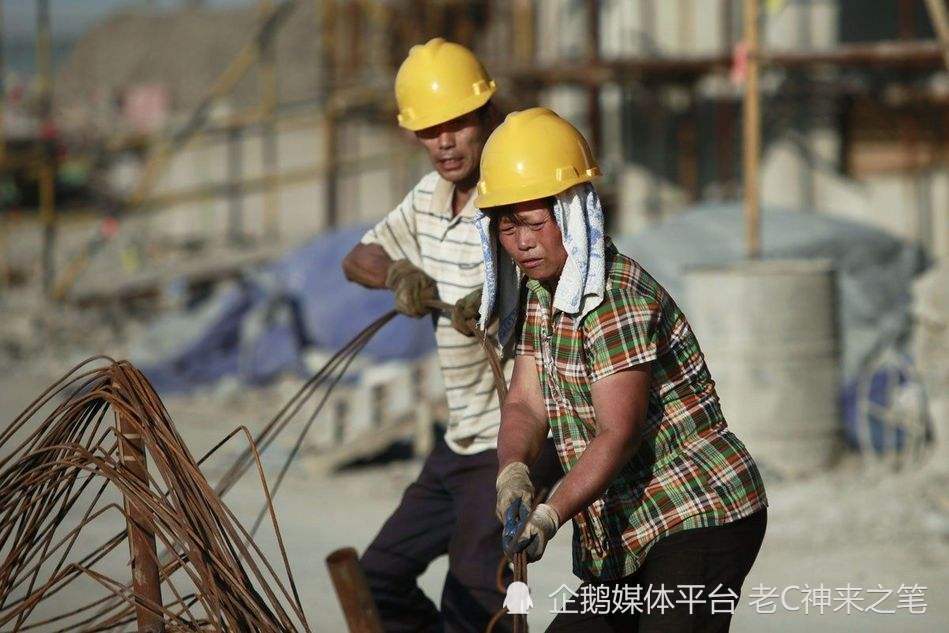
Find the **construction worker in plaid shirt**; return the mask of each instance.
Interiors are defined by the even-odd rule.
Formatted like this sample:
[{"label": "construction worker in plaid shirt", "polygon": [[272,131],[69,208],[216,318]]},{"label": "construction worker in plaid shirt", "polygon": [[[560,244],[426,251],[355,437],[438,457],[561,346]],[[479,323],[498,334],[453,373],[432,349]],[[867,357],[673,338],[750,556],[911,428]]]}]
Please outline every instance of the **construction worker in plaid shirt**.
[{"label": "construction worker in plaid shirt", "polygon": [[[543,107],[510,114],[488,140],[483,151],[477,204],[484,214],[478,224],[484,248],[485,282],[481,312],[482,323],[498,317],[500,342],[516,342],[514,369],[509,394],[502,408],[498,445],[497,516],[521,522],[521,535],[506,533],[505,552],[527,552],[528,561],[536,561],[563,522],[574,520],[573,572],[589,585],[607,585],[612,596],[642,596],[641,604],[614,604],[606,611],[581,604],[582,595],[603,595],[581,590],[557,617],[548,631],[726,631],[731,618],[721,601],[737,603],[743,581],[756,557],[765,533],[767,498],[756,464],[740,440],[727,427],[707,365],[686,317],[663,287],[633,259],[618,252],[603,231],[603,213],[591,180],[600,173],[584,138],[572,125]],[[536,499],[528,475],[548,432],[552,431],[565,477],[548,499],[529,512]],[[671,588],[672,608],[648,609],[647,596]],[[693,585],[694,605],[674,604],[683,585]]]}]

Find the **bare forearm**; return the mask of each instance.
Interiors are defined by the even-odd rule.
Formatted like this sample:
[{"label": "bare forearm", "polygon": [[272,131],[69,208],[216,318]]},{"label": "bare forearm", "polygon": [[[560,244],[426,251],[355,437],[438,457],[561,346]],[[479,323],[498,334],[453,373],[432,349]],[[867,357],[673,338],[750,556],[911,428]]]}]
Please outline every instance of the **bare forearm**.
[{"label": "bare forearm", "polygon": [[382,247],[377,244],[357,244],[343,260],[342,267],[345,275],[348,280],[370,288],[385,288],[387,274],[392,260]]},{"label": "bare forearm", "polygon": [[629,460],[638,448],[639,441],[623,433],[603,431],[590,442],[576,464],[569,472],[548,502],[557,512],[563,524],[589,505],[604,493],[622,468]]},{"label": "bare forearm", "polygon": [[512,462],[521,462],[530,466],[537,460],[548,432],[548,426],[545,419],[540,419],[525,405],[519,402],[508,402],[502,408],[501,423],[498,440],[498,449],[499,471]]}]

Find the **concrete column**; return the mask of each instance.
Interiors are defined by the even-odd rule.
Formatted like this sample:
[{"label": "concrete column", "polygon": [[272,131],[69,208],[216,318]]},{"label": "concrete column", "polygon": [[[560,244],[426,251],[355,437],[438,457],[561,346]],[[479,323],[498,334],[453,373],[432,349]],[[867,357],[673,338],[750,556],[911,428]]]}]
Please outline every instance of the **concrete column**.
[{"label": "concrete column", "polygon": [[689,319],[703,351],[730,428],[737,434],[766,473],[792,477],[815,474],[828,467],[841,452],[838,398],[840,374],[837,330],[835,276],[829,262],[806,260],[762,260],[712,268],[698,268],[687,272],[685,279],[685,303],[689,308]]}]

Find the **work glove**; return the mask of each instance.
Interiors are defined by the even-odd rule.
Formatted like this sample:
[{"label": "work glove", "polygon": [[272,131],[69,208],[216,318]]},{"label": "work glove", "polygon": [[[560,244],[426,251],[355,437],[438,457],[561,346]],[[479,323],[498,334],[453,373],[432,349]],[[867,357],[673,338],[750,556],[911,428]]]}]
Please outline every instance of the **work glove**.
[{"label": "work glove", "polygon": [[406,259],[400,259],[392,263],[387,271],[386,286],[394,292],[396,310],[400,313],[411,317],[418,318],[428,313],[430,309],[423,304],[427,301],[435,300],[438,296],[436,283],[430,276]]},{"label": "work glove", "polygon": [[469,319],[477,321],[481,304],[482,294],[482,289],[479,288],[460,299],[454,305],[451,316],[452,327],[465,336],[473,337],[475,333],[468,324]]},{"label": "work glove", "polygon": [[[514,555],[525,551],[529,563],[539,560],[545,551],[546,545],[559,529],[560,519],[555,509],[547,504],[541,503],[532,512],[524,513],[522,507],[518,508],[519,502],[512,503],[512,519],[516,514],[524,517],[518,521],[517,526],[509,537],[507,528],[503,533],[502,544],[508,557],[513,560]],[[503,542],[507,536],[507,543]],[[516,536],[519,530],[521,535]]]},{"label": "work glove", "polygon": [[496,508],[496,515],[499,521],[504,522],[508,511],[515,500],[519,500],[523,506],[529,510],[533,503],[534,489],[530,479],[528,466],[521,462],[512,462],[502,469],[496,480],[497,499]]}]

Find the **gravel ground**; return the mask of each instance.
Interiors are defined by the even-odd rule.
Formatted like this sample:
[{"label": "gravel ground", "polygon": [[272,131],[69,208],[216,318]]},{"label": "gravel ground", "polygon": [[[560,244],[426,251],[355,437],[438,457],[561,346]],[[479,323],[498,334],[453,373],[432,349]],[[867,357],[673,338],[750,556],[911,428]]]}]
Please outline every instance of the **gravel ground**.
[{"label": "gravel ground", "polygon": [[[766,630],[799,633],[850,631],[874,632],[893,631],[926,633],[949,630],[949,471],[949,466],[923,457],[898,469],[848,456],[833,470],[804,481],[769,483],[769,526],[763,548],[746,584],[732,630],[741,633]],[[419,472],[422,462],[405,456],[347,468],[333,475],[318,475],[303,458],[293,466],[275,501],[291,564],[313,630],[340,631],[345,627],[323,563],[325,556],[338,547],[352,546],[362,551],[400,499],[401,493]],[[61,326],[37,343],[35,333],[51,326],[24,319],[25,310],[10,312],[0,335],[0,421],[9,422],[50,383],[94,347],[121,358],[127,351],[85,315],[59,312],[45,318]],[[293,392],[297,383],[289,381],[267,389],[222,388],[194,396],[165,398],[166,405],[193,454],[200,455],[238,424],[258,430]],[[529,568],[529,579],[535,606],[528,618],[534,630],[542,630],[553,617],[554,599],[550,595],[563,585],[574,589],[579,582],[570,572],[570,528],[565,528],[552,542],[543,560]],[[225,499],[236,513],[249,525],[263,502],[259,481],[247,477]],[[894,592],[876,608],[896,613],[845,613],[835,590],[848,585],[863,589],[864,609],[883,595],[867,593],[880,590]],[[434,562],[421,579],[421,587],[437,601],[448,562],[443,558]],[[914,585],[923,587],[924,613],[911,614],[896,591]],[[294,430],[263,459],[271,480],[286,455]],[[214,482],[226,463],[241,447],[235,444],[226,448],[205,471]],[[84,599],[87,589],[77,585],[60,593],[56,608]],[[116,525],[100,525],[82,535],[92,545],[114,532]],[[261,534],[257,540],[274,562],[280,561],[273,534]],[[106,563],[108,571],[121,578],[127,560],[120,556]],[[830,590],[831,604],[820,613],[819,598]],[[753,600],[770,588],[778,592],[776,599]],[[814,590],[810,606],[801,606],[805,592]],[[129,325],[123,340],[129,340],[137,330]]]}]

